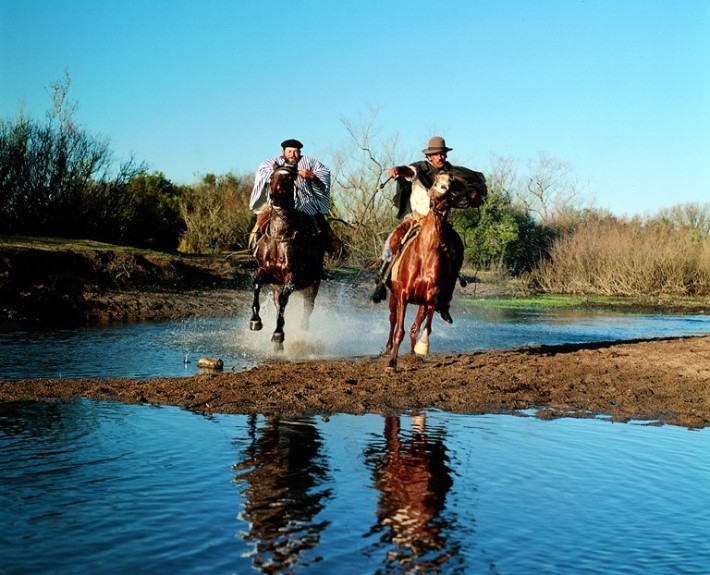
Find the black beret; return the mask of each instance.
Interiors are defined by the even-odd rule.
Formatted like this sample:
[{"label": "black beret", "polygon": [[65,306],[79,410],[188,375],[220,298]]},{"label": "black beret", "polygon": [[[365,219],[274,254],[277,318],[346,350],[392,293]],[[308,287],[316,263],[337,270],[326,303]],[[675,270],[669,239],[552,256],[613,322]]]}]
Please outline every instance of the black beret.
[{"label": "black beret", "polygon": [[285,149],[286,148],[295,148],[299,149],[303,148],[303,144],[299,141],[295,139],[287,139],[281,143],[281,147]]}]

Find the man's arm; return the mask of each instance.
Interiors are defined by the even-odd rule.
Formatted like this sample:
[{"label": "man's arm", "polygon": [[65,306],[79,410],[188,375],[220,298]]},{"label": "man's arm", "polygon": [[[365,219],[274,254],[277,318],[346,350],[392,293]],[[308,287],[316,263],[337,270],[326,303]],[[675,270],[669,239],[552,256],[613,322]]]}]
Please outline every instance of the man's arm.
[{"label": "man's arm", "polygon": [[255,176],[255,182],[250,196],[249,207],[252,211],[258,211],[266,202],[266,189],[273,171],[273,166],[278,158],[270,158],[259,164]]},{"label": "man's arm", "polygon": [[304,156],[299,164],[299,177],[297,181],[297,198],[296,196],[297,209],[313,215],[317,213],[326,214],[330,208],[330,193],[331,173],[329,169],[317,159]]}]

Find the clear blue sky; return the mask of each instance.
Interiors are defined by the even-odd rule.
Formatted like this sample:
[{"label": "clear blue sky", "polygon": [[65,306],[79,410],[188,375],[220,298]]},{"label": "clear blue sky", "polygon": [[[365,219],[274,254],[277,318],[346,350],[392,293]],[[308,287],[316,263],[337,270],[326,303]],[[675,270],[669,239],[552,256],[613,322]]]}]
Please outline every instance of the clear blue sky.
[{"label": "clear blue sky", "polygon": [[436,2],[385,0],[283,2],[262,0],[0,0],[0,118],[11,119],[21,106],[39,120],[50,105],[48,86],[69,70],[72,80],[70,99],[79,102],[77,118],[92,134],[107,136],[118,159],[134,156],[176,183],[191,183],[206,173],[253,172],[260,160],[278,153],[281,140],[295,136],[306,144],[304,152],[328,161],[330,151],[350,141],[342,120],[369,116],[368,106],[379,108],[378,123],[382,135],[396,135],[407,150],[421,151],[430,135],[443,134],[452,148],[449,160],[486,172],[493,154],[517,159],[522,170],[540,152],[570,163],[595,205],[620,215],[647,214],[679,203],[710,201],[710,0],[469,0]]}]

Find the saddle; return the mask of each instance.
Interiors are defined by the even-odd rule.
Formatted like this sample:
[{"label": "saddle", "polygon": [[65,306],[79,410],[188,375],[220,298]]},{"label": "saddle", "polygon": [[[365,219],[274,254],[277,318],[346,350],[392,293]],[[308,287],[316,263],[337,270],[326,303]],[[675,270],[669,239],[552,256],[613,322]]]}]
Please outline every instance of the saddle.
[{"label": "saddle", "polygon": [[403,255],[411,245],[413,240],[421,229],[419,222],[414,222],[400,242],[401,247],[393,258],[391,265],[391,274],[390,276],[392,280],[397,280],[400,266]]}]

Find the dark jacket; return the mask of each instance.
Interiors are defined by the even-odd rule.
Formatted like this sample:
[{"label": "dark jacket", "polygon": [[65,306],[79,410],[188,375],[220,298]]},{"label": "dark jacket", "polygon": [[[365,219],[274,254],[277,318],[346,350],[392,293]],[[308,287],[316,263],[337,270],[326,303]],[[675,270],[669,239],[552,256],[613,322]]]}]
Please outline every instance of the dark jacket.
[{"label": "dark jacket", "polygon": [[[425,160],[412,163],[411,166],[415,167],[422,183],[427,189],[433,185],[436,174],[440,171],[451,171],[455,178],[463,183],[462,201],[455,202],[455,207],[476,207],[481,205],[487,194],[486,180],[483,174],[460,166],[454,166],[447,161],[441,170],[434,167],[430,162]],[[397,217],[401,219],[412,211],[410,202],[412,187],[412,183],[400,176],[397,180],[397,190],[393,199],[393,203],[398,209]]]}]

